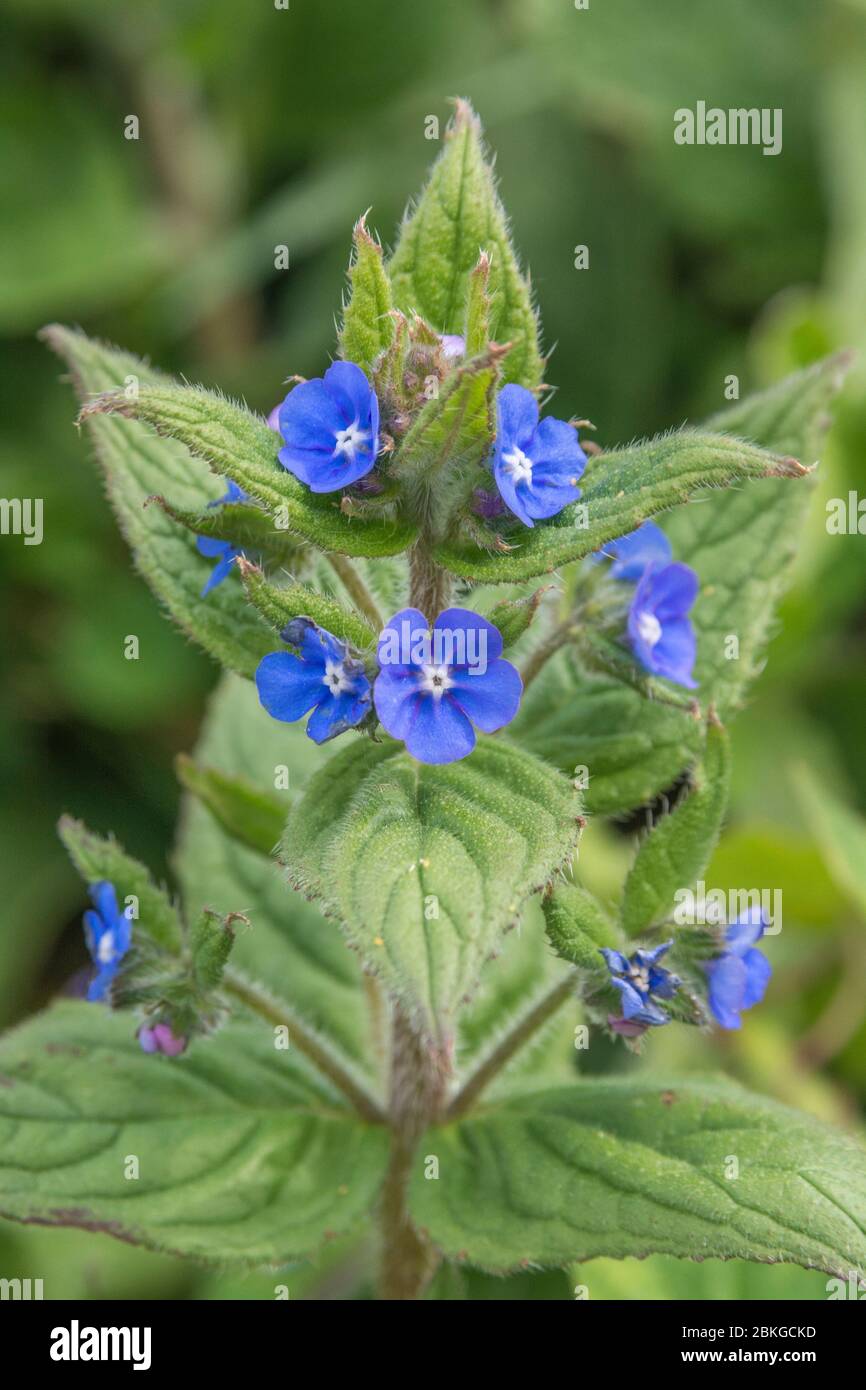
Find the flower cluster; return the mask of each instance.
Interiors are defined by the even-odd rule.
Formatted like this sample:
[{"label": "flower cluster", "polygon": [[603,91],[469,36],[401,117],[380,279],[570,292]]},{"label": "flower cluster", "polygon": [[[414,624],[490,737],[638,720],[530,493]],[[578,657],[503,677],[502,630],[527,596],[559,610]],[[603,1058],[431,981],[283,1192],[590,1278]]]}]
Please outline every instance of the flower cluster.
[{"label": "flower cluster", "polygon": [[696,636],[688,614],[697,596],[699,584],[695,571],[683,563],[672,561],[670,542],[658,526],[647,521],[637,530],[607,546],[604,553],[612,558],[610,577],[635,585],[627,620],[627,634],[633,653],[647,671],[690,689],[698,688],[692,673],[696,657]]},{"label": "flower cluster", "polygon": [[[337,361],[321,377],[297,384],[268,419],[277,425],[284,445],[277,455],[281,464],[315,493],[333,493],[358,482],[372,471],[380,451],[378,398],[365,373],[355,363]],[[552,517],[581,496],[577,484],[587,460],[579,444],[577,430],[567,422],[550,417],[540,421],[538,405],[533,392],[512,383],[499,391],[496,414],[497,426],[491,462],[493,477],[501,500],[513,515],[530,528],[536,520]],[[442,352],[447,361],[461,357],[466,343],[459,335],[441,335]]]},{"label": "flower cluster", "polygon": [[[621,1015],[608,1015],[608,1025],[613,1032],[628,1038],[640,1037],[649,1027],[661,1026],[671,1021],[671,1016],[657,1001],[670,1001],[678,994],[684,996],[684,1004],[692,1009],[692,1022],[711,1017],[724,1029],[738,1029],[741,1025],[740,1014],[763,999],[772,971],[769,961],[756,945],[768,925],[763,909],[759,906],[748,908],[726,927],[724,937],[714,955],[708,959],[689,960],[694,948],[684,958],[691,984],[658,963],[673,948],[678,960],[685,947],[674,938],[652,949],[638,949],[630,956],[609,948],[600,949],[610,976],[609,983],[620,992]],[[706,939],[703,949],[712,949],[712,939]]]},{"label": "flower cluster", "polygon": [[441,613],[431,629],[418,609],[408,608],[398,612],[382,630],[377,648],[378,672],[372,685],[363,665],[343,642],[305,617],[293,621],[282,631],[283,640],[296,651],[269,653],[259,665],[255,678],[261,704],[274,718],[291,723],[311,712],[306,733],[320,744],[365,721],[373,711],[387,733],[405,743],[409,752],[420,761],[436,765],[464,758],[475,748],[475,729],[492,734],[515,718],[523,686],[516,668],[502,657],[502,639],[498,629],[470,609],[452,608]]}]

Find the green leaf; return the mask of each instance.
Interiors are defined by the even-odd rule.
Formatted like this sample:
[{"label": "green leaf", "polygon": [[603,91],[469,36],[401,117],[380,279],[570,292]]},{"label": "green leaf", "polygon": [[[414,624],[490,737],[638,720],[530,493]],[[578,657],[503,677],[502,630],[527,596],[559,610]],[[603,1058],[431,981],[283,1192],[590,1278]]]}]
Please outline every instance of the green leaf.
[{"label": "green leaf", "polygon": [[160,496],[155,496],[148,501],[161,507],[166,514],[196,535],[228,541],[238,548],[263,557],[271,563],[294,570],[309,553],[306,543],[285,529],[280,529],[275,523],[279,518],[263,507],[248,503],[228,503],[202,510],[190,510],[176,507]]},{"label": "green leaf", "polygon": [[750,479],[773,477],[797,480],[808,471],[795,459],[770,452],[736,438],[684,429],[594,458],[583,476],[581,501],[566,508],[554,522],[509,536],[510,553],[484,549],[468,542],[444,543],[435,549],[438,561],[457,576],[485,582],[511,582],[533,578],[591,554],[605,543],[630,532],[654,515],[684,502],[703,489],[724,487]]},{"label": "green leaf", "polygon": [[[135,1243],[209,1261],[282,1262],[314,1250],[330,1235],[348,1230],[366,1218],[381,1180],[387,1143],[385,1130],[356,1121],[327,1083],[313,1073],[296,1051],[275,1049],[270,1026],[233,1024],[173,1063],[144,1055],[127,1019],[92,1005],[66,1002],[5,1036],[0,1048],[0,1214],[19,1220],[100,1231]],[[128,1177],[130,1155],[138,1159],[138,1178]]]},{"label": "green leaf", "polygon": [[830,790],[808,766],[801,764],[794,769],[794,782],[801,808],[816,840],[825,864],[838,888],[855,904],[862,915],[866,918],[866,820]]},{"label": "green leaf", "polygon": [[648,803],[662,789],[671,785],[700,750],[701,728],[687,713],[656,701],[648,701],[623,684],[586,674],[573,651],[565,648],[552,659],[526,692],[518,716],[510,727],[512,737],[529,750],[551,761],[569,775],[586,768],[586,809],[594,814],[612,814]]},{"label": "green leaf", "polygon": [[162,437],[180,441],[193,456],[205,460],[214,472],[229,478],[279,516],[281,524],[320,549],[350,555],[375,556],[396,554],[406,548],[415,535],[412,527],[401,521],[344,516],[334,500],[315,495],[278,463],[279,441],[261,417],[206,389],[169,384],[143,385],[136,394],[128,396],[122,391],[110,391],[86,403],[79,418],[86,421],[106,415],[134,419],[150,425]]},{"label": "green leaf", "polygon": [[429,400],[417,416],[400,447],[392,470],[405,489],[412,514],[417,517],[427,536],[442,536],[453,509],[466,500],[481,465],[490,453],[494,438],[493,401],[500,352],[492,350],[466,362],[451,373],[435,397]]},{"label": "green leaf", "polygon": [[370,377],[377,358],[389,347],[394,335],[391,288],[384,266],[381,245],[370,235],[363,216],[355,226],[353,234],[353,258],[349,271],[350,299],[345,312],[339,340],[340,357],[356,364]]},{"label": "green leaf", "polygon": [[[792,555],[811,491],[807,481],[793,487],[788,480],[771,479],[706,497],[700,504],[682,508],[664,522],[677,559],[693,565],[701,580],[701,590],[692,615],[698,638],[698,695],[703,703],[714,699],[724,721],[738,704],[766,643],[775,605],[788,582]],[[649,700],[617,683],[586,674],[570,650],[555,656],[528,691],[509,735],[568,772],[578,765],[590,768],[586,808],[593,813],[617,813],[646,803],[674,781],[699,752],[700,728],[685,714]],[[849,360],[844,354],[818,364],[739,404],[709,424],[748,435],[764,446],[811,461],[816,457],[833,395],[838,391]],[[739,637],[739,659],[727,659],[725,639],[729,633]]]},{"label": "green leaf", "polygon": [[[181,509],[200,510],[213,498],[215,485],[179,442],[156,438],[136,421],[98,416],[87,422],[106,481],[109,499],[136,566],[175,622],[213,657],[243,675],[251,677],[261,657],[272,647],[271,635],[263,621],[248,607],[236,582],[230,578],[202,600],[200,591],[213,565],[197,554],[193,538],[156,507],[144,505],[153,494],[168,494]],[[139,359],[57,324],[43,330],[42,337],[68,364],[79,400],[86,406],[93,395],[124,386],[124,382],[161,383],[161,389],[173,389],[168,381]]]},{"label": "green leaf", "polygon": [[363,651],[375,644],[377,634],[360,614],[300,583],[294,583],[281,587],[270,584],[256,566],[241,559],[238,564],[245,590],[251,602],[273,628],[280,632],[291,621],[298,617],[308,617],[339,639]]},{"label": "green leaf", "polygon": [[[416,1158],[410,1197],[412,1218],[446,1254],[496,1271],[528,1264],[559,1265],[600,1255],[620,1257],[655,1253],[797,1263],[846,1278],[849,1270],[866,1270],[866,1156],[860,1143],[763,1097],[754,1097],[726,1080],[661,1081],[628,1078],[592,1081],[513,1100],[452,1125],[428,1131],[418,1152],[439,1159],[439,1181],[426,1181],[422,1157]],[[728,1178],[733,1158],[738,1162],[738,1177]]]},{"label": "green leaf", "polygon": [[490,331],[496,342],[514,344],[505,363],[505,379],[533,389],[541,383],[542,362],[538,341],[538,327],[528,284],[521,273],[510,242],[506,220],[484,152],[480,123],[467,102],[458,100],[454,119],[446,133],[444,147],[416,207],[405,221],[389,267],[395,302],[405,312],[416,310],[442,333],[463,333],[470,276],[482,249],[490,258],[489,292],[491,296]]},{"label": "green leaf", "polygon": [[318,772],[288,818],[281,856],[295,885],[322,900],[324,911],[341,919],[347,937],[419,1024],[441,1043],[453,1036],[453,1016],[461,1000],[474,989],[484,960],[497,948],[503,932],[518,920],[524,899],[547,882],[570,856],[578,840],[579,794],[557,773],[499,739],[483,739],[466,761],[440,766],[421,765],[394,743],[357,740]]},{"label": "green leaf", "polygon": [[145,933],[160,946],[175,952],[180,949],[182,932],[179,916],[166,891],[155,884],[149,872],[141,863],[129,856],[114,838],[99,836],[71,816],[63,816],[58,824],[58,833],[76,868],[87,884],[106,880],[114,885],[120,908],[128,897],[133,896],[139,901],[135,929]]},{"label": "green leaf", "polygon": [[663,817],[643,840],[625,882],[621,914],[624,931],[633,936],[662,921],[673,907],[677,890],[687,888],[698,879],[709,862],[720,833],[729,795],[731,767],[729,740],[723,728],[710,722],[703,760],[697,764],[692,775],[692,789],[671,812]]},{"label": "green leaf", "polygon": [[[699,638],[696,671],[702,702],[714,701],[723,722],[740,706],[748,685],[760,671],[773,620],[775,606],[786,587],[812,493],[812,486],[790,487],[786,482],[772,479],[712,499],[704,506],[684,509],[665,524],[676,558],[696,568],[702,587],[693,615]],[[792,453],[810,465],[818,458],[822,437],[830,422],[829,405],[842,383],[850,358],[842,353],[786,378],[774,387],[745,399],[707,421],[708,428],[741,434],[770,449]],[[730,656],[732,635],[739,642],[735,658]]]},{"label": "green leaf", "polygon": [[[251,921],[250,929],[238,929],[232,963],[294,1011],[308,1030],[316,1032],[323,1047],[337,1051],[344,1066],[366,1078],[376,1059],[375,1022],[368,1015],[360,965],[335,926],[325,921],[318,909],[289,887],[276,860],[263,857],[260,844],[253,850],[222,829],[211,808],[191,796],[184,808],[174,864],[190,914],[205,904],[224,914],[242,909]],[[196,764],[233,782],[242,777],[283,803],[282,823],[313,770],[336,751],[336,745],[315,746],[300,724],[290,726],[271,719],[259,704],[255,688],[248,682],[227,676],[214,694],[194,756]],[[227,816],[235,814],[222,799],[221,810]]]},{"label": "green leaf", "polygon": [[184,788],[198,798],[229,836],[270,859],[281,837],[288,805],[277,793],[261,788],[244,776],[229,776],[216,769],[198,765],[193,759],[181,753],[175,761],[177,775]]},{"label": "green leaf", "polygon": [[583,969],[596,971],[604,964],[599,953],[601,948],[621,949],[622,943],[616,928],[593,895],[580,885],[567,884],[557,888],[542,901],[548,937],[558,956]]}]

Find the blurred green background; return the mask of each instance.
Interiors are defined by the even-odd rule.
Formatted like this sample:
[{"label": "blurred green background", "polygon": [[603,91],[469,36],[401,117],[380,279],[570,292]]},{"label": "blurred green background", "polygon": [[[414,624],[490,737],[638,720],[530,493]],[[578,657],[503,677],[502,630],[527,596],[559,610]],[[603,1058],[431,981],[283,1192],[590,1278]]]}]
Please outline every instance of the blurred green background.
[{"label": "blurred green background", "polygon": [[[6,177],[0,265],[3,496],[44,498],[45,543],[0,537],[2,575],[0,1027],[41,1007],[83,963],[81,887],[53,834],[58,813],[71,809],[165,874],[179,798],[171,758],[192,745],[215,669],[164,622],[130,564],[73,421],[73,397],[35,331],[58,318],[269,410],[289,373],[319,374],[332,351],[353,222],[365,208],[386,245],[439,146],[424,136],[431,115],[445,125],[451,95],[467,95],[483,117],[518,245],[534,277],[560,415],[589,415],[610,444],[719,409],[726,375],[737,374],[743,394],[841,346],[866,347],[866,0],[589,0],[442,0],[412,7],[389,0],[290,0],[289,7],[224,0],[41,0],[3,0],[0,161]],[[730,821],[707,881],[717,886],[776,886],[784,892],[784,931],[769,946],[776,971],[768,999],[739,1033],[705,1040],[673,1028],[652,1041],[654,1067],[724,1066],[751,1085],[840,1124],[857,1127],[866,1095],[866,829],[866,660],[863,537],[826,535],[824,501],[866,491],[866,373],[861,359],[842,398],[810,523],[764,674],[735,730],[735,792]],[[273,1297],[274,1275],[216,1276],[88,1234],[0,1226],[0,1274],[45,1278],[48,1297]],[[577,1282],[601,1298],[826,1297],[826,1277],[797,1270],[656,1260],[595,1263],[535,1282],[478,1280],[473,1297],[570,1297]],[[771,159],[755,147],[689,148],[673,144],[673,111],[704,99],[709,105],[783,108],[784,152]],[[589,830],[581,861],[594,888],[613,895],[632,846],[635,824]],[[293,1298],[328,1287],[327,1269],[288,1276]],[[122,659],[125,634],[139,634],[141,660]],[[590,269],[574,269],[575,246],[589,246]],[[289,247],[290,269],[274,270],[275,246]],[[127,116],[139,117],[140,139],[123,138]]]}]

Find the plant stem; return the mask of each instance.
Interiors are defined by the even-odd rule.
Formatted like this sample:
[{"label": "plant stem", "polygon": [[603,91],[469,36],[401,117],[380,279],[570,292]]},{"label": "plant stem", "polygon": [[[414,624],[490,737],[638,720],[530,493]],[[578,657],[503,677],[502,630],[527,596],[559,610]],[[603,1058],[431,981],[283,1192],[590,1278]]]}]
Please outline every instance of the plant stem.
[{"label": "plant stem", "polygon": [[408,1188],[418,1141],[430,1123],[440,1114],[448,1077],[448,1058],[417,1030],[400,1005],[395,1003],[393,1018],[390,1097],[391,1151],[383,1193],[381,1213],[383,1250],[380,1285],[381,1297],[386,1300],[411,1300],[419,1297],[435,1271],[439,1259],[438,1252],[413,1228],[408,1209]]},{"label": "plant stem", "polygon": [[453,1099],[446,1113],[446,1119],[450,1121],[463,1115],[475,1104],[480,1094],[528,1040],[561,1006],[573,993],[578,971],[572,971],[556,983],[501,1041],[466,1081]]},{"label": "plant stem", "polygon": [[451,577],[446,571],[436,564],[423,541],[418,541],[410,552],[410,603],[424,614],[432,624],[442,610],[448,606],[451,590]]},{"label": "plant stem", "polygon": [[521,673],[524,692],[540,672],[546,663],[560,648],[566,644],[573,634],[574,630],[574,618],[569,618],[566,622],[554,628],[530,655]]},{"label": "plant stem", "polygon": [[333,552],[327,552],[326,558],[349,594],[359,612],[370,622],[378,636],[384,626],[384,620],[372,595],[354,565],[346,556]]},{"label": "plant stem", "polygon": [[306,1030],[288,1007],[271,999],[266,992],[246,980],[234,971],[226,970],[223,977],[223,988],[253,1011],[275,1025],[287,1027],[291,1043],[311,1060],[314,1064],[350,1101],[360,1116],[370,1123],[386,1124],[386,1116],[379,1104],[360,1082],[356,1081],[331,1052]]}]

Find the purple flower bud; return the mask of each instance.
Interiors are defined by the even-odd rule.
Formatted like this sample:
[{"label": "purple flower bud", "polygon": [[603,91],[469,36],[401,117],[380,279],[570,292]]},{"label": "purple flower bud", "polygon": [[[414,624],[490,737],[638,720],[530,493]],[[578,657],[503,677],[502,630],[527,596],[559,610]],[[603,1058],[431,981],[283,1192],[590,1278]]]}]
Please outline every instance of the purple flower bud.
[{"label": "purple flower bud", "polygon": [[464,356],[466,348],[465,339],[462,335],[450,334],[440,335],[443,355],[447,360],[455,359]]},{"label": "purple flower bud", "polygon": [[612,1031],[621,1036],[631,1038],[642,1036],[648,1029],[649,1025],[613,1015],[608,1015],[608,1024]]},{"label": "purple flower bud", "polygon": [[175,1057],[183,1053],[188,1045],[188,1039],[183,1036],[177,1037],[168,1023],[157,1023],[152,1028],[142,1025],[138,1032],[138,1040],[143,1051],[149,1054],[159,1052],[166,1056]]},{"label": "purple flower bud", "polygon": [[506,509],[505,504],[500,496],[478,487],[474,492],[473,497],[472,510],[478,515],[486,519],[493,519],[504,514]]}]

